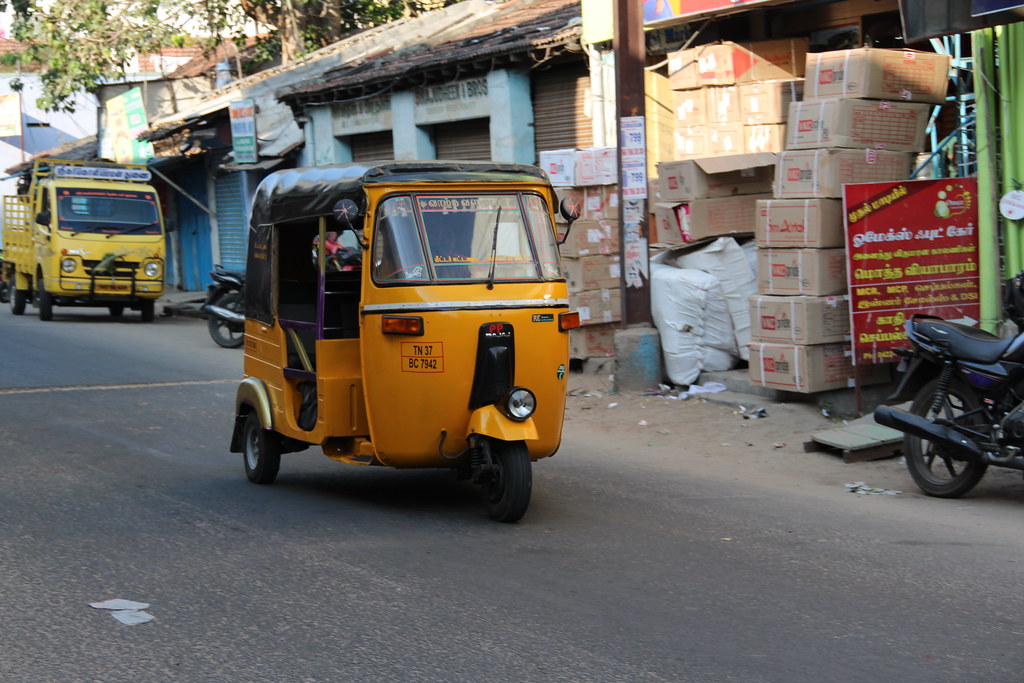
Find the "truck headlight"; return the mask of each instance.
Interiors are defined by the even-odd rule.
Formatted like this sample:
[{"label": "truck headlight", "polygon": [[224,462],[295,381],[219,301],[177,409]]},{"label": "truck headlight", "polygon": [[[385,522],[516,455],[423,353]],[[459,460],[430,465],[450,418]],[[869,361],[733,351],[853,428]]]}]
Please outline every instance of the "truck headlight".
[{"label": "truck headlight", "polygon": [[510,418],[517,421],[524,421],[531,417],[534,413],[536,408],[536,399],[534,393],[527,389],[522,387],[513,387],[500,402],[500,406],[503,412]]},{"label": "truck headlight", "polygon": [[160,273],[160,267],[158,263],[150,261],[145,264],[143,269],[145,274],[149,277],[154,278]]},{"label": "truck headlight", "polygon": [[66,273],[72,273],[77,267],[77,263],[75,259],[69,257],[62,259],[60,266],[62,271]]}]

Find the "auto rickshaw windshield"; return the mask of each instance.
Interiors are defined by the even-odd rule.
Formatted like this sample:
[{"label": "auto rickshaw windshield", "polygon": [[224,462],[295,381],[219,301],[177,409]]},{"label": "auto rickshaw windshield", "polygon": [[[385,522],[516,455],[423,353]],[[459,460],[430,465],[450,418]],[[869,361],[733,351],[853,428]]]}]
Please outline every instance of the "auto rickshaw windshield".
[{"label": "auto rickshaw windshield", "polygon": [[564,278],[559,260],[555,236],[545,202],[538,194],[525,192],[501,193],[431,193],[396,195],[387,198],[378,206],[373,249],[373,278],[380,284],[410,284],[426,282],[505,281],[534,281]]}]

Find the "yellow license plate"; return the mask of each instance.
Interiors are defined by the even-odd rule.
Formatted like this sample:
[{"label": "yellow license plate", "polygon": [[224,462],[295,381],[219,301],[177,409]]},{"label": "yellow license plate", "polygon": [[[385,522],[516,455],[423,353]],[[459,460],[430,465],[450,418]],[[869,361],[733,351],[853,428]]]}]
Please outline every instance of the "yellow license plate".
[{"label": "yellow license plate", "polygon": [[97,285],[97,290],[102,291],[127,291],[131,289],[129,285],[106,284],[104,285]]}]

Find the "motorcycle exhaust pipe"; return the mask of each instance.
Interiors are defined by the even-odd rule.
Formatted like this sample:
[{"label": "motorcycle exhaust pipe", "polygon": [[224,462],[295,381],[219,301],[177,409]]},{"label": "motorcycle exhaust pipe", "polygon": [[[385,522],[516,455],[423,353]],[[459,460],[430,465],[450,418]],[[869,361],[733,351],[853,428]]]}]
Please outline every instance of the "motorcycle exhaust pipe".
[{"label": "motorcycle exhaust pipe", "polygon": [[207,305],[203,307],[205,311],[217,318],[227,323],[234,324],[243,325],[245,320],[244,315],[219,306]]},{"label": "motorcycle exhaust pipe", "polygon": [[878,423],[905,433],[932,441],[938,445],[940,450],[963,453],[968,460],[979,460],[984,458],[984,453],[975,442],[948,426],[933,423],[922,417],[901,409],[880,405],[874,410],[874,419]]}]

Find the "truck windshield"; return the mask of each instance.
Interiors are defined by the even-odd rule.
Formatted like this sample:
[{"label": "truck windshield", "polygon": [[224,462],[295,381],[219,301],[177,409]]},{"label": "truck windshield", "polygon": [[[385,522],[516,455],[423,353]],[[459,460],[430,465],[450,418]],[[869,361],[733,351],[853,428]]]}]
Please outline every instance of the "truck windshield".
[{"label": "truck windshield", "polygon": [[538,195],[530,193],[447,193],[403,195],[388,197],[378,208],[373,251],[373,272],[375,281],[385,284],[429,282],[447,283],[474,281],[534,281],[564,278],[545,201]]},{"label": "truck windshield", "polygon": [[123,234],[154,235],[162,233],[155,193],[151,191],[141,191],[75,188],[59,187],[57,191],[58,229],[79,233],[84,232],[111,235]]}]

